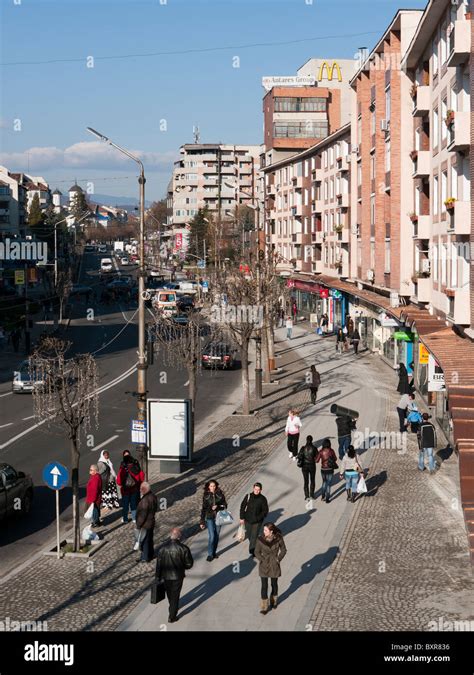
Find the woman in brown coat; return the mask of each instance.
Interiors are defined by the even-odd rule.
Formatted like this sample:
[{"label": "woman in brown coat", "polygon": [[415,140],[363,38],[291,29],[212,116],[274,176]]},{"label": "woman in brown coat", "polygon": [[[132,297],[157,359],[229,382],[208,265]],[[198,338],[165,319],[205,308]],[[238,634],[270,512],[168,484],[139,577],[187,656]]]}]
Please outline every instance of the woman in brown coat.
[{"label": "woman in brown coat", "polygon": [[268,580],[271,579],[271,606],[276,609],[278,598],[278,579],[281,575],[280,563],[287,551],[281,531],[272,523],[265,523],[263,529],[263,535],[258,538],[255,549],[255,556],[259,562],[259,575],[261,578],[261,607],[260,612],[265,615],[269,609],[268,592]]}]

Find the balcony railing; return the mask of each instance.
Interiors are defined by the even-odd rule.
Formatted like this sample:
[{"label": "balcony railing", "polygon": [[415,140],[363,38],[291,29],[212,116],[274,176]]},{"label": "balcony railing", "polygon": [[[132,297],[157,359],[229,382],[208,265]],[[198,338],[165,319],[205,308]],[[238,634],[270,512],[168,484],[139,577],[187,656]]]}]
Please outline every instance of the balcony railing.
[{"label": "balcony railing", "polygon": [[471,21],[463,20],[459,20],[454,22],[449,39],[449,48],[450,52],[447,61],[447,66],[458,66],[467,62],[470,58],[471,46]]}]

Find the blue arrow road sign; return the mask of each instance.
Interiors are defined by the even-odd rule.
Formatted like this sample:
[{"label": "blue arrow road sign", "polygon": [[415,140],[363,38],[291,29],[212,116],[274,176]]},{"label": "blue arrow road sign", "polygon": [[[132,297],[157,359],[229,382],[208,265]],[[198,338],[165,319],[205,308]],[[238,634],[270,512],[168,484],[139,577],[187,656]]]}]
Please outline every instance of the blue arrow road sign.
[{"label": "blue arrow road sign", "polygon": [[206,263],[205,260],[198,260],[197,265],[198,268],[204,269],[206,267]]},{"label": "blue arrow road sign", "polygon": [[48,463],[43,470],[42,476],[44,481],[49,488],[56,490],[60,490],[68,483],[69,473],[66,467],[56,462]]}]

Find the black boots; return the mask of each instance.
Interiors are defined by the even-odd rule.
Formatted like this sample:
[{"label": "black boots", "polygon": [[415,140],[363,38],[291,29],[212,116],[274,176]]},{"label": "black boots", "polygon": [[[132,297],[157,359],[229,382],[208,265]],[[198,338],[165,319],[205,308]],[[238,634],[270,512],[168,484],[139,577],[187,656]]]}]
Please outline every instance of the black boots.
[{"label": "black boots", "polygon": [[347,497],[347,501],[350,501],[351,499],[351,489],[346,489]]}]

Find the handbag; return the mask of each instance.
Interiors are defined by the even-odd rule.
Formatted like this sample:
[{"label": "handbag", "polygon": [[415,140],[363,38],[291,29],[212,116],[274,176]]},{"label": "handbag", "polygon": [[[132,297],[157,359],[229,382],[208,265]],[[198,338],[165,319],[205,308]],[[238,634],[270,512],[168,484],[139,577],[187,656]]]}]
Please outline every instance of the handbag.
[{"label": "handbag", "polygon": [[363,476],[361,475],[358,482],[356,491],[360,494],[367,493],[367,488],[365,480]]},{"label": "handbag", "polygon": [[164,581],[161,579],[155,579],[152,584],[151,588],[151,592],[150,603],[152,604],[156,604],[164,600],[166,594],[165,589]]},{"label": "handbag", "polygon": [[89,507],[85,513],[84,516],[85,519],[92,519],[93,513],[94,505],[93,503],[89,505]]},{"label": "handbag", "polygon": [[335,461],[334,457],[330,456],[327,461],[327,463],[328,469],[333,470],[335,470],[334,471],[338,469],[338,465],[336,459]]},{"label": "handbag", "polygon": [[224,524],[229,524],[233,522],[233,518],[231,513],[229,511],[225,510],[220,510],[216,515],[216,516],[215,520],[216,526],[220,526]]}]

